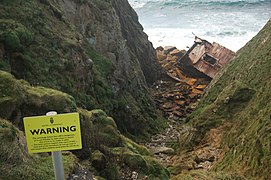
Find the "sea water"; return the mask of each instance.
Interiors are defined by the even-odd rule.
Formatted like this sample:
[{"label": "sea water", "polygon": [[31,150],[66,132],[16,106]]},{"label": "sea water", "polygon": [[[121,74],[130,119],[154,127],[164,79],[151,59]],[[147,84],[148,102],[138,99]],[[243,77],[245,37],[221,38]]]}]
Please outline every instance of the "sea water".
[{"label": "sea water", "polygon": [[143,25],[144,30],[149,37],[149,40],[153,43],[154,47],[170,45],[175,46],[180,49],[186,49],[193,44],[194,34],[211,42],[216,42],[234,51],[236,51],[242,47],[254,36],[255,36],[271,17],[271,0],[128,0],[138,14],[140,23]]}]

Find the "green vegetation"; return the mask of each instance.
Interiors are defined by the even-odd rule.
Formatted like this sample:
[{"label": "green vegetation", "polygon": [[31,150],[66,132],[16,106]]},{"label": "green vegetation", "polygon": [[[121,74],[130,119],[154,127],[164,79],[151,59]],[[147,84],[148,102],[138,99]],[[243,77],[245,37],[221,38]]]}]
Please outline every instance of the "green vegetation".
[{"label": "green vegetation", "polygon": [[[80,114],[83,145],[83,149],[73,152],[79,159],[91,159],[95,173],[107,179],[119,179],[119,172],[124,162],[130,170],[136,170],[144,176],[163,177],[163,179],[167,179],[169,175],[167,170],[151,158],[151,155],[146,148],[137,144],[123,135],[118,131],[117,126],[113,118],[107,116],[105,112],[101,110],[96,110],[88,111],[83,109],[77,108],[77,110]],[[67,94],[52,89],[41,87],[32,87],[25,81],[16,79],[10,74],[0,70],[0,91],[2,96],[0,98],[0,116],[10,120],[14,124],[23,129],[21,118],[26,116],[37,115],[42,115],[51,110],[56,110],[61,113],[66,112],[72,112],[76,111],[76,106],[73,98]],[[41,155],[29,155],[26,149],[26,143],[23,133],[16,128],[9,122],[2,120],[0,121],[1,155],[0,159],[1,161],[0,167],[3,173],[0,177],[7,177],[7,174],[11,174],[10,179],[18,179],[22,177],[26,179],[31,179],[31,177],[38,176],[42,179],[52,179],[53,175],[51,158],[46,152]],[[70,173],[76,168],[77,158],[69,154],[64,157],[65,171],[67,176]],[[138,165],[143,165],[144,163],[146,168],[138,168]],[[12,168],[15,164],[17,168]]]},{"label": "green vegetation", "polygon": [[73,97],[69,96],[69,95],[56,90],[51,89],[42,87],[32,87],[25,81],[21,80],[17,80],[10,74],[4,71],[0,71],[0,90],[1,94],[0,101],[0,117],[14,121],[13,123],[23,129],[21,118],[26,116],[37,115],[43,115],[50,110],[54,110],[60,113],[67,112],[72,112],[76,110],[76,106]]},{"label": "green vegetation", "polygon": [[0,41],[2,41],[5,43],[7,50],[12,51],[19,51],[23,49],[23,47],[28,46],[32,43],[33,39],[33,37],[30,32],[26,27],[19,23],[13,20],[4,19],[0,19]]},{"label": "green vegetation", "polygon": [[[105,112],[101,110],[91,110],[93,111],[80,110],[82,122],[83,125],[89,124],[83,127],[82,133],[85,144],[85,149],[91,148],[93,152],[91,157],[93,166],[95,169],[98,175],[103,177],[107,179],[119,179],[119,171],[124,168],[128,169],[131,171],[137,171],[142,177],[147,176],[165,179],[169,179],[169,172],[156,161],[152,158],[150,152],[143,146],[139,145],[128,138],[122,135],[118,130],[116,124],[112,118],[107,116]],[[84,149],[80,152],[83,153]],[[87,142],[92,142],[90,144]]]},{"label": "green vegetation", "polygon": [[[222,179],[228,179],[237,178],[242,179],[246,178],[251,179],[270,179],[271,165],[271,160],[270,156],[271,150],[271,137],[270,133],[271,123],[270,119],[271,105],[270,96],[271,98],[271,83],[270,79],[271,59],[270,53],[271,45],[271,20],[267,24],[245,47],[238,51],[236,59],[228,65],[221,76],[214,79],[208,90],[202,99],[198,108],[190,117],[190,126],[196,128],[189,142],[192,146],[197,145],[211,128],[220,127],[228,123],[232,126],[223,128],[224,134],[221,146],[225,153],[220,162],[215,165],[207,176],[214,177],[210,174],[217,172]],[[223,172],[227,172],[228,176],[222,176]],[[192,177],[192,172],[187,176]],[[200,170],[198,173],[202,173]]]},{"label": "green vegetation", "polygon": [[[123,169],[136,170],[142,177],[147,176],[151,179],[169,179],[169,172],[152,158],[148,150],[144,147],[137,144],[130,139],[121,134],[121,132],[133,139],[145,139],[166,126],[165,121],[156,110],[148,91],[140,66],[135,57],[127,62],[131,71],[122,70],[98,52],[88,40],[88,32],[84,35],[80,34],[78,28],[64,14],[60,5],[57,1],[47,0],[38,1],[32,0],[14,0],[10,1],[0,0],[0,84],[0,118],[6,119],[14,125],[15,131],[7,131],[4,137],[13,139],[15,145],[17,141],[13,132],[20,132],[20,139],[24,139],[22,132],[17,129],[24,130],[22,118],[27,116],[42,115],[51,110],[61,113],[78,111],[80,115],[83,146],[82,150],[73,151],[76,157],[70,154],[63,156],[67,175],[77,168],[77,161],[83,166],[80,160],[88,161],[92,166],[88,165],[84,167],[102,178],[109,179],[118,179]],[[46,152],[41,155],[29,155],[26,150],[25,142],[13,146],[19,153],[15,157],[19,160],[10,163],[4,159],[1,163],[0,167],[3,172],[0,179],[8,177],[12,179],[33,179],[33,177],[40,177],[40,179],[53,179],[51,159]],[[87,25],[86,28],[95,31],[99,23],[105,23],[105,34],[110,29],[102,14],[98,14],[100,10],[104,13],[115,13],[112,8],[111,1],[96,0],[92,2],[83,0],[74,0],[79,5],[93,5],[97,19],[97,25]],[[119,50],[111,50],[118,56]],[[2,158],[7,158],[11,154],[6,154]],[[137,168],[142,164],[145,168]],[[119,48],[118,42],[114,48]],[[3,146],[7,151],[8,146]],[[119,30],[120,35],[120,27],[115,27]],[[90,109],[100,109],[90,111]],[[10,168],[15,166],[19,168]]]},{"label": "green vegetation", "polygon": [[[69,21],[62,11],[60,6],[57,2],[49,0],[38,1],[30,0],[14,3],[6,1],[0,5],[0,45],[4,45],[4,50],[5,56],[0,57],[0,69],[9,72],[17,78],[26,80],[33,86],[41,86],[55,89],[67,93],[74,97],[77,106],[86,109],[102,109],[111,116],[113,116],[120,131],[134,139],[146,138],[165,127],[165,121],[159,113],[157,113],[146,89],[144,79],[137,78],[137,74],[142,73],[138,63],[132,62],[132,71],[124,78],[115,78],[116,68],[112,62],[96,51],[92,44],[88,42],[88,38],[78,33],[77,27]],[[90,3],[98,9],[104,9],[103,12],[111,13],[112,9],[111,1],[106,1],[96,0],[92,2],[80,1],[75,2],[86,5]],[[98,27],[88,25],[86,28],[94,30]],[[105,21],[101,17],[97,16],[97,21]],[[120,91],[116,94],[116,86],[120,86]],[[139,83],[143,87],[138,87]],[[129,78],[129,82],[125,81]]]},{"label": "green vegetation", "polygon": [[[25,179],[33,179],[34,176],[38,180],[43,180],[54,179],[53,165],[51,156],[45,154],[41,155],[37,154],[28,154],[24,134],[9,122],[0,118],[0,152],[1,150],[0,159],[0,179],[14,180]],[[76,160],[75,156],[70,153],[66,153],[63,157],[64,168],[66,178],[71,173],[75,166]]]}]

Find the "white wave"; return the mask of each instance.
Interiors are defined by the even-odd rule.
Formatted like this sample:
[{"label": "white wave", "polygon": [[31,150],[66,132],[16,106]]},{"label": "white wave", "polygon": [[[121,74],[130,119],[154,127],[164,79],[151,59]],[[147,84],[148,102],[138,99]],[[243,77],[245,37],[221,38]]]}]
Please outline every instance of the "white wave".
[{"label": "white wave", "polygon": [[147,2],[148,1],[143,1],[133,0],[129,0],[130,5],[135,9],[136,9],[144,7],[144,6]]},{"label": "white wave", "polygon": [[153,44],[155,48],[159,46],[175,46],[179,49],[187,49],[187,47],[191,47],[193,45],[194,41],[194,37],[193,33],[202,38],[212,43],[212,42],[216,42],[234,51],[238,50],[246,44],[252,37],[256,35],[256,33],[254,32],[238,33],[231,36],[220,36],[208,35],[205,31],[197,29],[190,29],[170,28],[154,28],[150,29],[145,29],[145,32],[149,35],[149,39]]}]

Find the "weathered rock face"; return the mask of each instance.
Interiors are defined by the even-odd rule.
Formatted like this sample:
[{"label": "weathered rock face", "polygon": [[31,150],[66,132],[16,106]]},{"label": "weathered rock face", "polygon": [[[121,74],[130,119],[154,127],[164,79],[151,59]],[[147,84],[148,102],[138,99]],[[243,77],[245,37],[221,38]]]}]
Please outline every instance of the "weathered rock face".
[{"label": "weathered rock face", "polygon": [[[139,80],[138,85],[145,85],[144,79],[146,77],[149,83],[151,83],[157,80],[157,71],[158,67],[156,61],[155,52],[150,42],[148,41],[147,36],[143,31],[143,27],[139,24],[137,15],[126,0],[114,1],[104,1],[103,3],[94,1],[80,4],[69,0],[59,1],[60,7],[68,18],[74,23],[80,32],[88,41],[91,45],[101,53],[110,59],[115,66],[116,69],[113,75],[116,78],[112,78],[113,81],[117,81],[115,79],[124,79],[126,83],[127,81],[126,77],[133,73]],[[145,76],[142,75],[142,71],[134,71],[134,66],[138,66],[139,64],[141,68]],[[121,84],[117,82],[112,83]]]},{"label": "weathered rock face", "polygon": [[[87,1],[84,3],[79,3],[69,0],[62,1],[58,1],[61,9],[65,14],[76,26],[82,35],[84,35],[88,40],[88,42],[100,52],[109,58],[110,58],[116,67],[116,71],[115,76],[121,76],[117,78],[123,78],[123,75],[130,73],[132,66],[139,63],[142,70],[148,83],[152,83],[157,79],[158,71],[157,73],[158,67],[156,61],[155,52],[151,44],[148,40],[147,35],[143,32],[143,28],[138,21],[138,17],[135,11],[131,7],[127,0],[112,0],[100,2],[101,1]],[[138,72],[137,76],[143,79],[141,74]]]},{"label": "weathered rock face", "polygon": [[152,83],[156,80],[159,75],[159,67],[156,62],[155,60],[156,58],[156,54],[151,43],[148,41],[148,37],[147,36],[143,31],[143,29],[141,25],[138,21],[138,17],[135,11],[132,9],[127,0],[112,0],[112,3],[115,9],[118,16],[119,16],[119,20],[121,24],[121,28],[122,34],[126,41],[129,48],[136,57],[138,60],[140,64],[146,79],[148,83]]},{"label": "weathered rock face", "polygon": [[138,22],[136,14],[126,0],[117,1],[109,0],[104,1],[98,0],[91,1],[65,0],[42,0],[38,1],[22,2],[20,5],[14,1],[5,2],[1,7],[0,37],[0,43],[4,43],[4,54],[0,64],[1,69],[10,72],[18,78],[24,78],[33,85],[40,85],[57,89],[72,95],[76,100],[78,106],[89,109],[98,108],[104,109],[108,113],[115,118],[117,124],[121,131],[134,135],[147,134],[154,131],[162,124],[157,114],[148,92],[146,80],[150,83],[155,82],[157,75],[157,66],[155,58],[155,52]]}]

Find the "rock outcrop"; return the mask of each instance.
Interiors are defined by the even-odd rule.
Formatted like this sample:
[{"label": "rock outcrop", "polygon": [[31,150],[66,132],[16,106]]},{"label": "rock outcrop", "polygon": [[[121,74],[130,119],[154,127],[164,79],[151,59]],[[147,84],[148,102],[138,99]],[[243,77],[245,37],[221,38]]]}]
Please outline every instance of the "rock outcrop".
[{"label": "rock outcrop", "polygon": [[6,1],[1,5],[0,34],[0,68],[13,74],[18,78],[25,79],[32,85],[39,85],[56,89],[72,95],[75,99],[78,106],[88,109],[101,108],[114,117],[120,130],[131,137],[142,136],[146,137],[151,133],[156,132],[165,124],[156,110],[152,99],[148,91],[146,80],[150,84],[156,80],[158,72],[157,63],[154,50],[137,19],[137,15],[126,0],[114,1],[100,1],[58,0],[54,1],[45,0],[17,3],[13,1]]}]

